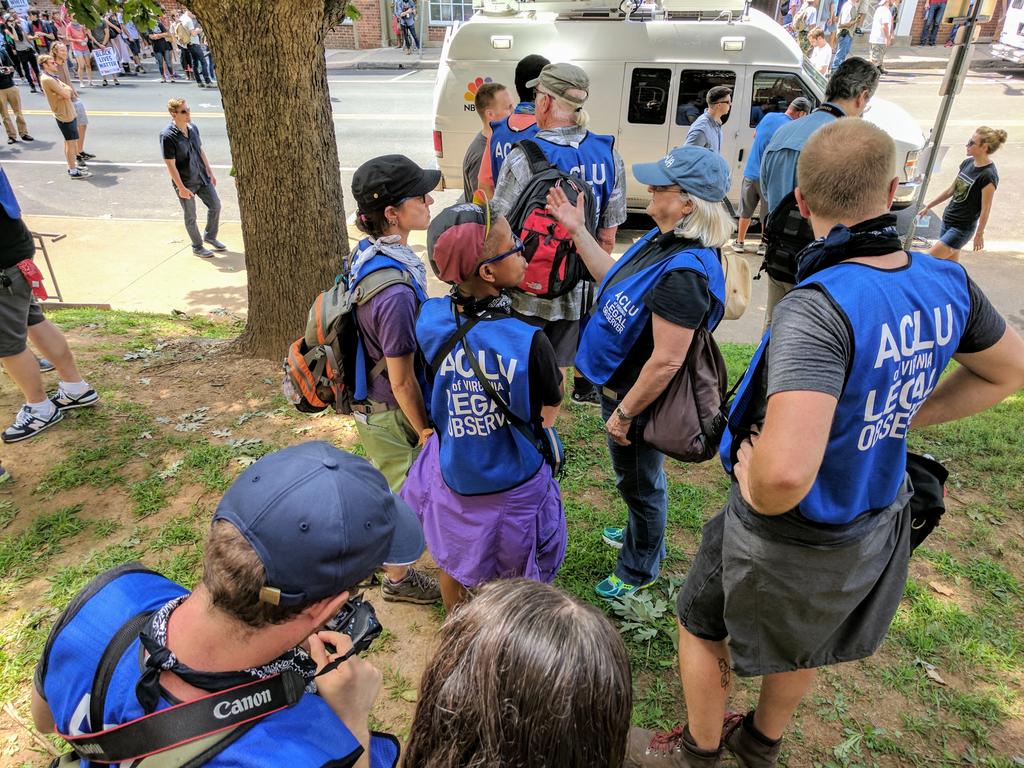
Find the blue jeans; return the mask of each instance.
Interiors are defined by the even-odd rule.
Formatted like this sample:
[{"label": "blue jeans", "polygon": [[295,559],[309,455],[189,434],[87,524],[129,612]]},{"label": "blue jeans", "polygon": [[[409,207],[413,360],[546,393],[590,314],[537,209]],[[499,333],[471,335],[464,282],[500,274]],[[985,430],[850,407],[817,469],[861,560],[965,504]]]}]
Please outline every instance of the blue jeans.
[{"label": "blue jeans", "polygon": [[400,24],[400,28],[402,33],[403,45],[407,50],[420,49],[420,44],[413,25]]},{"label": "blue jeans", "polygon": [[944,2],[928,8],[920,38],[919,45],[936,45],[937,36],[945,6]]},{"label": "blue jeans", "polygon": [[[204,184],[197,189],[193,191],[193,196],[187,200],[178,196],[178,200],[184,212],[185,225],[194,250],[202,248],[204,239],[216,239],[219,227],[219,217],[221,209],[221,203],[215,187],[211,184]],[[197,224],[196,198],[200,198],[207,208],[207,217],[205,231],[201,236]]]},{"label": "blue jeans", "polygon": [[172,52],[168,51],[154,51],[153,56],[157,65],[158,71],[162,78],[165,78],[164,69],[167,73],[166,77],[173,77],[175,72]]},{"label": "blue jeans", "polygon": [[848,35],[838,37],[837,42],[836,49],[830,69],[833,72],[845,61],[848,56],[853,43],[853,34],[846,34]]},{"label": "blue jeans", "polygon": [[[629,446],[620,446],[608,437],[609,451],[619,493],[628,508],[628,521],[625,528],[623,546],[619,553],[615,574],[626,583],[638,586],[648,584],[659,576],[661,560],[666,556],[664,542],[668,502],[667,481],[663,468],[665,455],[642,440],[643,431],[648,419],[647,414],[640,414],[633,422],[628,432]],[[618,403],[602,395],[602,415],[606,422]]]},{"label": "blue jeans", "polygon": [[975,225],[968,228],[959,228],[950,226],[942,222],[940,230],[940,241],[948,247],[955,250],[961,250],[970,242],[975,230]]},{"label": "blue jeans", "polygon": [[211,78],[207,67],[205,54],[201,46],[195,43],[190,43],[188,49],[191,59],[191,64],[197,85],[202,81],[207,85],[211,84]]}]

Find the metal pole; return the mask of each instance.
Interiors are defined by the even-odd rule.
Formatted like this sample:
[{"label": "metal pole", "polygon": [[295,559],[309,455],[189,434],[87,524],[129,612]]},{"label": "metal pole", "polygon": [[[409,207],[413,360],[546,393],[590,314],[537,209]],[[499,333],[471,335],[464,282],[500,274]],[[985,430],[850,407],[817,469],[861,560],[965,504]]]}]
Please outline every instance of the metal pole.
[{"label": "metal pole", "polygon": [[958,90],[957,86],[964,69],[969,65],[970,56],[976,23],[984,0],[974,0],[974,5],[964,25],[964,43],[955,47],[950,69],[949,88],[943,98],[931,137],[931,148],[921,183],[914,204],[915,215],[904,241],[904,247],[908,249],[912,246],[917,227],[917,213],[923,205],[925,197],[949,116]]}]

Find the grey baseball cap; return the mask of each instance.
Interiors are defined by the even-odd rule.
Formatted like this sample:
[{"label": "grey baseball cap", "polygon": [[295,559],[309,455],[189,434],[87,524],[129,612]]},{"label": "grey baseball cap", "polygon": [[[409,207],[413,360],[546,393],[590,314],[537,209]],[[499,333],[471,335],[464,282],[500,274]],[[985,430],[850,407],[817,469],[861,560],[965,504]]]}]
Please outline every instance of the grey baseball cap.
[{"label": "grey baseball cap", "polygon": [[[585,71],[579,67],[565,62],[549,64],[542,69],[539,77],[525,83],[528,88],[535,88],[539,87],[578,109],[582,107],[589,93],[589,78]],[[583,90],[587,95],[582,100],[566,93],[571,90]]]},{"label": "grey baseball cap", "polygon": [[814,108],[810,100],[803,96],[794,98],[789,106],[793,109],[806,113],[810,113]]}]

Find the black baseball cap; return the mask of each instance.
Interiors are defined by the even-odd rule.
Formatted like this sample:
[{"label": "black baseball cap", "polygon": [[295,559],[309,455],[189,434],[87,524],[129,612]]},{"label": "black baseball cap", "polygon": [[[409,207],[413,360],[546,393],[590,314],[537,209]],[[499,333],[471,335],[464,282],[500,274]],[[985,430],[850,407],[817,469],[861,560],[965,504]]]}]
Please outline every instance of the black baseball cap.
[{"label": "black baseball cap", "polygon": [[374,158],[362,164],[356,171],[353,177],[352,187],[353,195],[361,211],[379,211],[391,205],[397,205],[402,199],[424,195],[435,189],[440,181],[442,173],[438,170],[421,168],[407,156],[394,154]]}]

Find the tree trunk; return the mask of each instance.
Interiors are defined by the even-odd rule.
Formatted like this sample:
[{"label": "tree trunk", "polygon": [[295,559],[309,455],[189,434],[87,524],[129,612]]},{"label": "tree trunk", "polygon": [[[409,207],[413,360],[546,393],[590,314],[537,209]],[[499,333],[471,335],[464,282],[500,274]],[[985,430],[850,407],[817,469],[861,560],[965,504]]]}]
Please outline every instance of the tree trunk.
[{"label": "tree trunk", "polygon": [[341,20],[346,0],[192,0],[188,3],[205,29],[213,54],[225,112],[239,201],[247,272],[248,322],[236,345],[241,353],[273,360],[284,359],[289,344],[302,334],[308,309],[318,292],[330,286],[348,249],[341,178],[326,72],[325,41],[326,32]]}]

